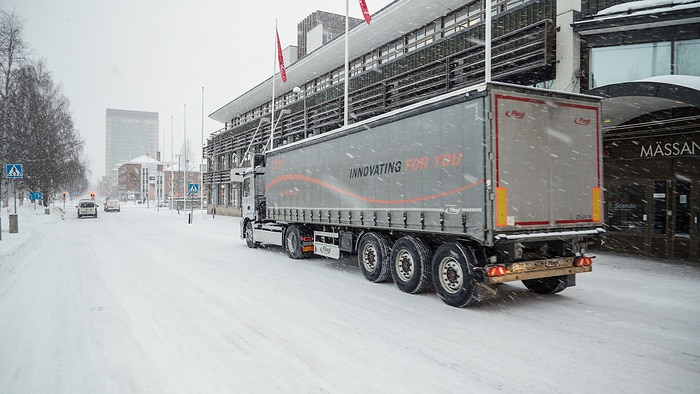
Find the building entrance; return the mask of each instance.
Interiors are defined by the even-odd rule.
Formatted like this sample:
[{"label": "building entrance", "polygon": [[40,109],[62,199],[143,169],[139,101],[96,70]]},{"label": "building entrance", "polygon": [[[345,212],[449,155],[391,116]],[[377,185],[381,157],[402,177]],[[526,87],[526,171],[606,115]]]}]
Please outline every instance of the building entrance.
[{"label": "building entrance", "polygon": [[653,179],[649,180],[631,179],[617,179],[609,182],[606,195],[608,226],[606,247],[618,251],[692,260],[700,260],[700,181],[679,175],[671,179]]}]

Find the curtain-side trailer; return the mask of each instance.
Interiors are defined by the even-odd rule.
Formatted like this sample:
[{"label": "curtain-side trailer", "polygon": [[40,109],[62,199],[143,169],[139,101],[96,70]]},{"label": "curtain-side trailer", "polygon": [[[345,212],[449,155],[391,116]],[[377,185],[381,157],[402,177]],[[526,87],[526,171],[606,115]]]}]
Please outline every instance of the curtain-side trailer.
[{"label": "curtain-side trailer", "polygon": [[602,233],[602,166],[599,98],[498,83],[488,83],[446,94],[368,120],[283,146],[253,157],[254,166],[244,172],[241,234],[250,248],[263,244],[283,246],[291,258],[298,259],[315,254],[338,259],[342,253],[357,253],[360,270],[369,281],[379,282],[391,279],[405,293],[419,293],[433,287],[442,300],[451,306],[466,306],[496,294],[496,284],[520,280],[533,292],[551,295],[575,284],[575,274],[592,271],[592,259],[585,254],[592,237]]}]

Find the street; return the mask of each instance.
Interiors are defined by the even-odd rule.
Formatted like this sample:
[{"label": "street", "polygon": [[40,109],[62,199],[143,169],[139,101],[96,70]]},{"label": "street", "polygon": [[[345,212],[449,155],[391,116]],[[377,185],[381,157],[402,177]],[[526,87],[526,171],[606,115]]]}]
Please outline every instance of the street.
[{"label": "street", "polygon": [[104,212],[100,201],[98,218],[79,218],[70,203],[64,216],[55,206],[48,216],[26,204],[19,208],[19,234],[7,234],[7,212],[3,209],[0,248],[0,393],[92,393],[363,392],[367,393],[412,392],[654,393],[663,392],[695,393],[700,391],[700,266],[679,262],[595,252],[593,272],[577,276],[577,285],[551,297],[532,294],[519,282],[501,286],[498,298],[462,310],[445,305],[434,292],[408,296],[389,283],[373,284],[363,279],[353,255],[337,261],[320,258],[291,261],[281,248],[248,249],[239,236],[238,218],[206,215],[194,210],[192,225],[187,223],[187,214],[123,202],[121,212]]}]

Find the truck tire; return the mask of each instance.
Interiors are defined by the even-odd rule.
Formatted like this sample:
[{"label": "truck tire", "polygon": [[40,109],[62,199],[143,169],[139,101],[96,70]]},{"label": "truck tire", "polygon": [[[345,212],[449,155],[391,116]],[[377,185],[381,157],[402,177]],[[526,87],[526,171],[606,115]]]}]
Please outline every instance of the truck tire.
[{"label": "truck tire", "polygon": [[248,220],[245,224],[244,228],[244,232],[246,243],[249,248],[257,248],[258,244],[258,243],[254,241],[253,234],[252,222]]},{"label": "truck tire", "polygon": [[363,235],[360,240],[358,246],[358,262],[360,269],[367,280],[376,283],[386,281],[390,276],[389,266],[390,254],[389,240],[381,234],[369,232]]},{"label": "truck tire", "polygon": [[559,293],[560,292],[567,288],[566,276],[558,276],[556,277],[543,278],[537,279],[523,280],[522,283],[531,291],[538,294],[542,294],[546,295]]},{"label": "truck tire", "polygon": [[432,256],[431,252],[427,245],[420,239],[409,236],[401,237],[393,246],[390,259],[391,276],[395,284],[401,291],[412,294],[420,293],[426,291],[432,285],[430,267]]},{"label": "truck tire", "polygon": [[302,235],[301,229],[295,225],[291,225],[286,228],[285,235],[284,245],[288,255],[292,259],[300,259],[304,258],[308,255],[302,251],[302,247],[301,243]]},{"label": "truck tire", "polygon": [[472,252],[464,246],[455,242],[450,242],[442,245],[437,249],[433,257],[432,266],[432,278],[435,289],[439,296],[446,304],[456,307],[463,307],[477,302],[476,293],[476,280],[473,274],[473,264],[475,260]]}]

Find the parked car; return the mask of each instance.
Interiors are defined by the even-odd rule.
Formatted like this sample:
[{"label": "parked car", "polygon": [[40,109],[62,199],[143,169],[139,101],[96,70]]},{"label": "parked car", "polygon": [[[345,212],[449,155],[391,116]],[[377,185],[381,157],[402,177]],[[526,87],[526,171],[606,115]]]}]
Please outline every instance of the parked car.
[{"label": "parked car", "polygon": [[111,211],[115,211],[120,212],[120,204],[119,200],[115,199],[111,199],[106,201],[105,202],[104,207],[104,211],[106,212]]},{"label": "parked car", "polygon": [[80,200],[77,206],[78,214],[78,218],[85,216],[92,216],[97,218],[97,211],[98,205],[95,201],[88,199],[83,199],[85,200]]}]

